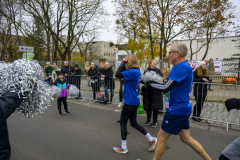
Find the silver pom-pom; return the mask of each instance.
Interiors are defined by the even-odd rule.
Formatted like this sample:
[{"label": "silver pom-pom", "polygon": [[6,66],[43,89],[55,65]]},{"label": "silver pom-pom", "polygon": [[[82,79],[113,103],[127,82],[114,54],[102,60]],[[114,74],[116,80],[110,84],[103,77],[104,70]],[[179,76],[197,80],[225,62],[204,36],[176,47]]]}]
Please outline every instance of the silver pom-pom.
[{"label": "silver pom-pom", "polygon": [[77,97],[79,94],[79,90],[76,86],[72,85],[69,87],[68,94],[68,96],[71,97]]},{"label": "silver pom-pom", "polygon": [[159,84],[163,84],[164,80],[162,76],[158,75],[156,72],[152,71],[147,71],[143,76],[143,82],[145,83],[149,81],[155,82]]},{"label": "silver pom-pom", "polygon": [[55,86],[53,86],[52,89],[52,97],[55,98],[59,98],[61,94],[61,89]]},{"label": "silver pom-pom", "polygon": [[56,97],[60,94],[58,89],[50,87],[49,85],[44,82],[45,75],[42,68],[37,61],[33,60],[34,61],[28,61],[19,59],[10,64],[11,63],[0,62],[0,96],[9,90],[16,93],[20,96],[21,95],[25,96],[25,98],[22,102],[20,106],[17,110],[21,115],[28,117],[32,117],[39,112],[39,113],[43,113],[43,112],[50,104],[51,100],[56,96]]}]

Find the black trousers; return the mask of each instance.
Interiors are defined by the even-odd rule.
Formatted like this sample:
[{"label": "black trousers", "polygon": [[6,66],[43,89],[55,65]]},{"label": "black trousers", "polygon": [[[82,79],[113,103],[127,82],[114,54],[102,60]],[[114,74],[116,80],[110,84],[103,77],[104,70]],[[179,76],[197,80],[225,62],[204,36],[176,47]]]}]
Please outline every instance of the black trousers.
[{"label": "black trousers", "polygon": [[120,123],[121,130],[121,134],[122,140],[126,140],[127,138],[127,123],[129,118],[131,126],[138,130],[139,131],[143,134],[146,135],[147,133],[147,131],[141,126],[137,123],[137,110],[139,105],[130,105],[124,104],[121,112]]},{"label": "black trousers", "polygon": [[203,105],[206,98],[206,96],[195,96],[196,104],[195,104],[193,112],[193,116],[198,117],[200,117],[202,108],[203,108]]},{"label": "black trousers", "polygon": [[150,121],[151,121],[151,115],[153,111],[153,123],[157,123],[158,111],[159,110],[152,110],[152,108],[149,108],[147,112],[147,120]]},{"label": "black trousers", "polygon": [[123,90],[124,80],[120,80],[120,84],[119,97],[119,102],[123,102]]},{"label": "black trousers", "polygon": [[58,109],[60,112],[61,110],[61,101],[63,103],[65,111],[67,112],[68,111],[67,104],[67,100],[66,102],[67,97],[60,97],[57,99]]},{"label": "black trousers", "polygon": [[93,92],[93,98],[95,101],[96,97],[96,92],[99,92],[100,90],[100,86],[98,85],[94,86],[92,86]]}]

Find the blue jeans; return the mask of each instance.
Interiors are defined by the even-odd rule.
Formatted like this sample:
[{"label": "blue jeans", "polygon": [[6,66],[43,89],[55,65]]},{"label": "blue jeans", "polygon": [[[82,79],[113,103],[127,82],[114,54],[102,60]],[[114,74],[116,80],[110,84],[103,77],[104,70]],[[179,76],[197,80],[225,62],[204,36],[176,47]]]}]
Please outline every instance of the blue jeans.
[{"label": "blue jeans", "polygon": [[[103,89],[105,90],[105,94],[109,93],[108,92],[108,88],[106,87]],[[110,89],[111,94],[113,95],[114,93],[114,89]]]},{"label": "blue jeans", "polygon": [[209,91],[211,88],[211,86],[212,80],[209,80],[210,85],[209,83],[208,88]]}]

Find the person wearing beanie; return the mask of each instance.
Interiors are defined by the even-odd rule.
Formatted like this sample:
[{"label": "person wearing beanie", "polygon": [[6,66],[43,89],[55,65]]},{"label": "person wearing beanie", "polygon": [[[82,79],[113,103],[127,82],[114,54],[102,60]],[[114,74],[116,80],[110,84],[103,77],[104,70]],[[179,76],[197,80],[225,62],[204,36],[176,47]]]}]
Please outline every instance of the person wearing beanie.
[{"label": "person wearing beanie", "polygon": [[44,66],[44,70],[46,74],[45,82],[46,82],[50,85],[52,85],[53,81],[51,75],[52,77],[52,73],[54,69],[50,64],[50,62],[47,62],[45,68]]},{"label": "person wearing beanie", "polygon": [[201,122],[200,115],[201,115],[201,111],[203,107],[203,105],[207,95],[207,88],[209,81],[209,76],[208,71],[206,67],[206,63],[203,61],[198,61],[198,68],[194,71],[193,76],[193,82],[198,82],[194,84],[194,92],[193,92],[196,102],[195,107],[194,105],[193,115],[192,119],[197,122]]},{"label": "person wearing beanie", "polygon": [[73,80],[73,84],[76,85],[79,90],[79,96],[75,98],[77,99],[80,99],[81,98],[81,94],[80,90],[81,86],[81,80],[82,72],[81,68],[79,68],[78,64],[75,64],[74,67],[75,68]]},{"label": "person wearing beanie", "polygon": [[51,75],[53,70],[54,70],[52,66],[51,67],[50,62],[47,62],[46,64],[45,71],[47,75],[47,76]]}]

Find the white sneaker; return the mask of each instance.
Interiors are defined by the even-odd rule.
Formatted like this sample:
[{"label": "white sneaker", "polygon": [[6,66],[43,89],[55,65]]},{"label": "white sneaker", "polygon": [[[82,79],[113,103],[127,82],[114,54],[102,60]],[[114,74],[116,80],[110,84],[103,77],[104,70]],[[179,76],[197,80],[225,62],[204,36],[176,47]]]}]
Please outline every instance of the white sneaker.
[{"label": "white sneaker", "polygon": [[119,108],[123,106],[123,103],[121,101],[118,105]]}]

